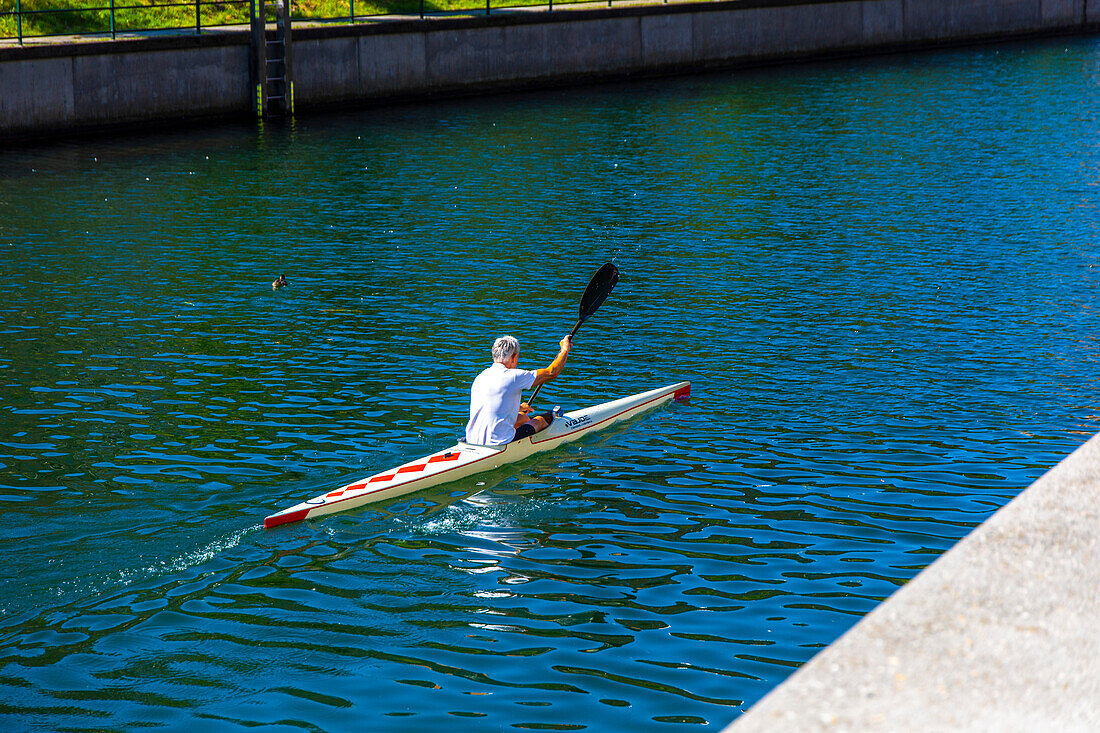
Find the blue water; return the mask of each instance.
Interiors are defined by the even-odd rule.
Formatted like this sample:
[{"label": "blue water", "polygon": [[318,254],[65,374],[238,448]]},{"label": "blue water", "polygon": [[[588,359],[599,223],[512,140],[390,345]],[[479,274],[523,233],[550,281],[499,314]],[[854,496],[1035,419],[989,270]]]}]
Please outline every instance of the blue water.
[{"label": "blue water", "polygon": [[[0,727],[6,730],[436,730],[719,730],[1099,428],[1100,40],[1081,38],[441,103],[299,119],[292,127],[227,126],[168,134],[86,139],[0,152]],[[525,366],[545,366],[572,325],[587,276],[613,258],[624,275],[614,294],[580,333],[566,372],[539,399],[571,408],[691,379],[693,398],[548,455],[372,508],[264,531],[263,517],[301,500],[452,444],[465,422],[469,382],[488,362],[493,337],[511,332],[523,341]],[[273,293],[279,272],[292,284]]]}]

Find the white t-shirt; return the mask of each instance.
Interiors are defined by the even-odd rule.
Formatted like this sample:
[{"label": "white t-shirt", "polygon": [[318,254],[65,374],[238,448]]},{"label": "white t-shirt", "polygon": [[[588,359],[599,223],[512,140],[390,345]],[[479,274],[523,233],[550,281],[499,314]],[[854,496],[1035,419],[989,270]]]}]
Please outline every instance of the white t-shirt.
[{"label": "white t-shirt", "polygon": [[466,442],[479,445],[499,445],[509,443],[515,436],[515,423],[518,416],[522,392],[532,386],[536,377],[536,371],[519,369],[508,369],[501,363],[495,362],[476,377],[471,388],[470,419],[466,427]]}]

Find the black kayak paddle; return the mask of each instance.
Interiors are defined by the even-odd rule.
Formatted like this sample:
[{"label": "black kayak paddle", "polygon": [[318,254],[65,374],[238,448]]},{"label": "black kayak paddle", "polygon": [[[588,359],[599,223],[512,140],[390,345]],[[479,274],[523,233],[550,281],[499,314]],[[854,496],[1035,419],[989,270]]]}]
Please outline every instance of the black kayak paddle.
[{"label": "black kayak paddle", "polygon": [[[613,290],[619,279],[619,271],[616,265],[609,262],[600,267],[591,279],[581,299],[579,310],[579,319],[570,334],[570,339],[574,336],[583,324],[596,312]],[[526,402],[529,407],[543,385],[539,384]]]}]

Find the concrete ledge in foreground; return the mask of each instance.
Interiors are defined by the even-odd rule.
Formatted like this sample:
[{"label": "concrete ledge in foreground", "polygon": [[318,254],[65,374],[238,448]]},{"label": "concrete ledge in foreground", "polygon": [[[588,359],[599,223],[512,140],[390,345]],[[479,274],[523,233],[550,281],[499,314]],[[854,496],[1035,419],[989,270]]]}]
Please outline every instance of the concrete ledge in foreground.
[{"label": "concrete ledge in foreground", "polygon": [[1074,452],[814,658],[727,728],[726,733],[806,731],[1100,731],[1100,434]]}]

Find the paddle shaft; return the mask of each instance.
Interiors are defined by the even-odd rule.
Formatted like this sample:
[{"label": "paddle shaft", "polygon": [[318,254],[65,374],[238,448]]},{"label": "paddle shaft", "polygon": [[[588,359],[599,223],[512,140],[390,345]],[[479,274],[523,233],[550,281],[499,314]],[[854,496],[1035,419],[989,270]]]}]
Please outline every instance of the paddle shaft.
[{"label": "paddle shaft", "polygon": [[[618,268],[612,263],[606,263],[594,274],[584,292],[579,309],[579,319],[569,335],[571,340],[585,321],[595,313],[613,289],[619,278]],[[529,407],[542,387],[541,383],[534,391],[527,401]]]},{"label": "paddle shaft", "polygon": [[[545,383],[545,382],[536,387],[530,397],[526,401],[529,407]],[[579,319],[569,335],[571,340],[584,322],[584,319]]]}]

